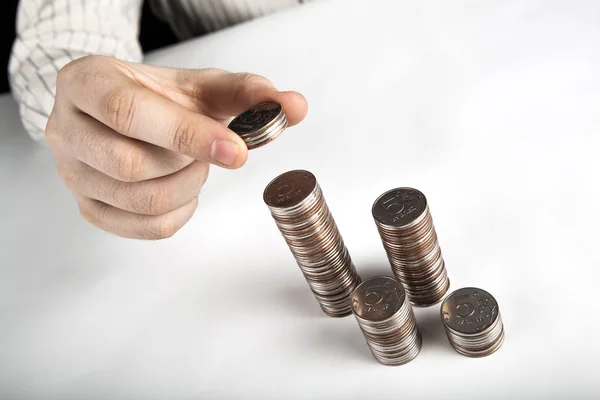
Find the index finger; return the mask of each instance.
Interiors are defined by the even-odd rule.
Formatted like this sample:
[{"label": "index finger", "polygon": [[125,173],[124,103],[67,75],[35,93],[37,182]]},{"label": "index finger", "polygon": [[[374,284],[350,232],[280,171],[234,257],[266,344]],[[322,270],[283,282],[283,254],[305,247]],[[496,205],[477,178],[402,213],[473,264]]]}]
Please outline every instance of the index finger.
[{"label": "index finger", "polygon": [[68,97],[73,106],[120,133],[126,136],[162,147],[188,156],[198,160],[208,162],[228,168],[238,168],[244,164],[247,158],[247,147],[241,138],[226,127],[210,118],[189,110],[130,79],[119,71],[99,63],[101,65],[88,65],[77,73],[67,74]]},{"label": "index finger", "polygon": [[227,73],[216,74],[209,80],[204,80],[201,88],[200,95],[203,103],[211,106],[210,112],[221,117],[237,115],[255,105],[265,102],[272,101],[281,105],[286,115],[290,127],[295,125],[302,121],[307,113],[308,104],[303,95],[295,91],[278,91],[266,77],[249,73]]}]

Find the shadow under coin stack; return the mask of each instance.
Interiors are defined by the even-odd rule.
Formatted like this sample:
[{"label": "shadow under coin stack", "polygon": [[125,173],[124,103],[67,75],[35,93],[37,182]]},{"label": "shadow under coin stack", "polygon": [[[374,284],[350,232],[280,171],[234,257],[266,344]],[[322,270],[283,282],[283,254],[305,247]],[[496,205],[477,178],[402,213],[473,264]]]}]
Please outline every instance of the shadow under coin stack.
[{"label": "shadow under coin stack", "polygon": [[228,128],[238,134],[246,144],[249,150],[260,147],[270,142],[279,136],[287,128],[287,118],[282,108],[279,104],[272,102],[265,102],[257,105],[244,112],[235,118],[229,123]]},{"label": "shadow under coin stack", "polygon": [[284,173],[273,180],[264,191],[264,200],[322,309],[328,316],[341,317],[351,314],[351,294],[360,281],[348,251],[339,232],[314,175],[305,170],[296,170]]},{"label": "shadow under coin stack", "polygon": [[442,303],[441,314],[444,326],[451,345],[459,353],[469,357],[482,357],[490,355],[500,348],[504,340],[504,329],[497,302],[488,292],[477,288],[462,288],[450,294]]},{"label": "shadow under coin stack", "polygon": [[369,347],[376,360],[385,365],[399,365],[407,363],[414,359],[420,351],[422,343],[421,335],[418,329],[412,307],[406,296],[405,290],[401,284],[391,277],[382,276],[369,279],[361,283],[352,294],[352,309]]},{"label": "shadow under coin stack", "polygon": [[372,213],[394,274],[399,281],[403,284],[412,305],[424,307],[432,305],[440,301],[446,293],[450,284],[439,244],[426,198],[420,191],[410,188],[398,188],[389,191],[380,196],[375,202],[372,209]]}]

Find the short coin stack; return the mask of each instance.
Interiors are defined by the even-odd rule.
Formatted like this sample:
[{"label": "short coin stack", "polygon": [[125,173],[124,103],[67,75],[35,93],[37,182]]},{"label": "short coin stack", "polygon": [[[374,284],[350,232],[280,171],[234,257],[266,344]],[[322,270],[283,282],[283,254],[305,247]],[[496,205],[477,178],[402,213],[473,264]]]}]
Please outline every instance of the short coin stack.
[{"label": "short coin stack", "polygon": [[352,295],[352,309],[369,347],[376,360],[385,365],[399,365],[407,363],[414,359],[420,351],[422,343],[422,338],[417,326],[412,306],[406,297],[406,293],[402,285],[391,277],[380,276],[364,281],[358,286]]},{"label": "short coin stack", "polygon": [[228,128],[238,134],[244,141],[249,149],[258,148],[268,143],[276,138],[284,131],[287,126],[287,118],[282,108],[279,104],[271,102],[265,102],[257,105],[244,112],[235,118],[229,123]]},{"label": "short coin stack", "polygon": [[329,316],[338,317],[349,315],[351,311],[351,301],[350,297],[360,280],[349,254],[326,203],[321,190],[313,174],[303,170],[288,171],[277,177],[266,187],[263,197],[280,231],[287,243],[323,311]]},{"label": "short coin stack", "polygon": [[492,295],[485,291],[477,288],[462,288],[450,294],[442,303],[441,314],[444,326],[451,345],[461,354],[471,357],[483,357],[492,354],[502,345],[504,338],[504,329],[497,302]]},{"label": "short coin stack", "polygon": [[393,271],[395,276],[404,286],[413,305],[423,307],[432,305],[440,301],[446,293],[450,284],[439,244],[426,198],[420,191],[410,188],[398,188],[389,191],[380,196],[375,202],[372,209],[372,213]]}]

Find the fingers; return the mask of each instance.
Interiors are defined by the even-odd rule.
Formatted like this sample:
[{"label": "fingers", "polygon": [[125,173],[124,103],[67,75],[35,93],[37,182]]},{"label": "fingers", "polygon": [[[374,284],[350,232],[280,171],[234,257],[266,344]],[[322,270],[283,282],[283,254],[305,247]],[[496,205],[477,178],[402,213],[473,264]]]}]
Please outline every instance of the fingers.
[{"label": "fingers", "polygon": [[[214,118],[223,119],[237,115],[255,105],[267,101],[274,101],[282,105],[290,126],[297,124],[303,120],[307,113],[308,106],[305,98],[300,93],[293,91],[278,91],[269,80],[259,75],[247,73],[233,73],[218,69],[185,70],[127,63],[123,63],[128,73],[144,85],[162,93],[184,107],[200,111]],[[169,86],[179,89],[171,92],[160,89]],[[182,92],[188,94],[187,99],[182,97]]]},{"label": "fingers", "polygon": [[[255,105],[267,101],[273,101],[281,105],[286,115],[290,126],[297,124],[303,120],[307,113],[308,107],[307,101],[300,93],[292,91],[278,91],[268,79],[258,75],[243,73],[225,73],[215,74],[209,79],[204,79],[201,86],[196,89],[202,103],[206,105],[207,112],[218,118],[237,115]],[[190,75],[199,72],[187,71]]]},{"label": "fingers", "polygon": [[62,176],[68,177],[65,181],[70,190],[76,195],[91,199],[97,200],[122,210],[145,215],[162,215],[180,207],[197,197],[208,175],[209,165],[195,160],[192,164],[174,174],[159,178],[133,183],[118,181],[80,162],[76,162],[69,165],[61,164]]},{"label": "fingers", "polygon": [[122,210],[96,200],[82,198],[78,198],[79,206],[81,214],[87,221],[101,229],[115,234],[120,237],[129,238],[153,240],[168,238],[172,236],[187,223],[192,216],[197,206],[198,200],[194,198],[182,206],[165,214],[157,216],[149,216],[141,215]]},{"label": "fingers", "polygon": [[[124,136],[120,134],[86,114],[69,112],[67,116],[61,115],[65,113],[59,107],[56,113],[51,116],[47,128],[47,136],[54,146],[58,146],[62,151],[108,176],[124,182],[136,182],[156,178],[170,174],[183,168],[192,163],[194,159],[160,147]],[[63,123],[55,119],[63,119],[68,117],[68,123]],[[61,134],[57,134],[58,126],[63,126]]]},{"label": "fingers", "polygon": [[46,129],[46,136],[54,151],[59,173],[78,201],[82,215],[94,225],[123,237],[148,239],[169,238],[188,221],[196,207],[198,194],[207,177],[210,163],[232,169],[241,167],[247,160],[248,150],[243,140],[223,124],[223,119],[237,115],[260,102],[273,101],[282,105],[289,125],[298,124],[307,114],[307,102],[298,92],[280,92],[265,78],[250,74],[235,74],[220,70],[187,71],[145,66],[99,56],[91,56],[79,59],[62,68],[57,79],[56,101]]},{"label": "fingers", "polygon": [[64,95],[68,96],[73,106],[91,116],[117,132],[129,137],[165,148],[201,161],[208,162],[228,168],[239,168],[247,161],[247,148],[242,139],[220,123],[208,117],[192,111],[141,85],[126,76],[111,69],[106,64],[90,65],[90,61],[80,61],[87,63],[82,72],[77,65],[61,70],[58,87],[71,87]]}]

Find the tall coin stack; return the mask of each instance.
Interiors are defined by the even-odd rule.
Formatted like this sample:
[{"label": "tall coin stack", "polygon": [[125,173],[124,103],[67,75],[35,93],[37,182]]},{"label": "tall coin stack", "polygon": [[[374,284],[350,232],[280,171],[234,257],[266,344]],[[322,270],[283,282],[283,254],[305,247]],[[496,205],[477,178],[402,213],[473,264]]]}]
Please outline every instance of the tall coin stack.
[{"label": "tall coin stack", "polygon": [[397,279],[404,285],[411,303],[416,306],[429,306],[440,301],[446,293],[450,284],[439,244],[426,198],[420,191],[410,188],[398,188],[389,191],[380,196],[375,202],[372,209],[372,213],[394,274]]},{"label": "tall coin stack", "polygon": [[504,340],[504,329],[497,302],[492,295],[482,289],[474,288],[462,288],[450,294],[443,302],[441,308],[441,315],[450,343],[458,353],[471,357],[482,357],[490,355],[500,348]]},{"label": "tall coin stack", "polygon": [[314,175],[305,170],[297,170],[284,173],[273,180],[265,189],[263,198],[314,294],[324,312],[331,317],[341,317],[351,314],[351,293],[361,281],[352,262],[350,255],[342,239]]},{"label": "tall coin stack", "polygon": [[407,363],[415,358],[421,350],[422,338],[417,326],[412,306],[406,297],[406,293],[402,285],[394,279],[390,277],[381,276],[370,279],[361,283],[352,294],[352,309],[369,347],[376,360],[385,365],[399,365]]}]

